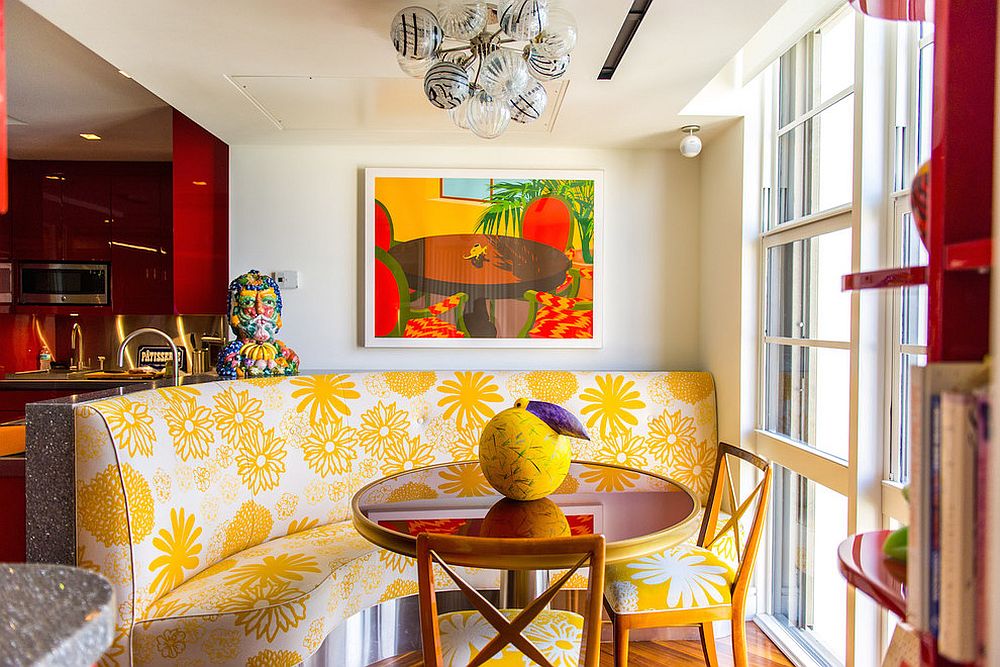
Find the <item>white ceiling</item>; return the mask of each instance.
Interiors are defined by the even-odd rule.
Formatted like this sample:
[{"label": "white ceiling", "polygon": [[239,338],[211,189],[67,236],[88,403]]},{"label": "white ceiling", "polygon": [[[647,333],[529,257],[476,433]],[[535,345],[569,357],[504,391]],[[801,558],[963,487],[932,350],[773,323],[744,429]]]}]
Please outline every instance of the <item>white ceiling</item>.
[{"label": "white ceiling", "polygon": [[[8,90],[8,115],[13,121],[8,128],[10,157],[25,159],[170,160],[172,151],[172,111],[168,105],[137,83],[118,74],[117,69],[16,0],[7,0],[5,8]],[[102,137],[102,141],[87,141],[78,136],[82,132],[92,132]]]},{"label": "white ceiling", "polygon": [[[351,143],[472,144],[484,141],[454,127],[446,115],[427,104],[419,81],[400,73],[387,32],[393,14],[410,3],[434,8],[435,0],[299,0],[283,3],[266,0],[168,0],[137,2],[106,0],[25,0],[26,4],[118,68],[126,70],[150,90],[230,144]],[[776,11],[785,0],[713,0],[709,2],[655,0],[612,81],[595,79],[619,30],[632,0],[563,0],[578,20],[580,36],[557,115],[545,126],[511,130],[495,143],[517,145],[661,147],[677,143],[680,125],[713,119],[678,115],[680,111]]]}]

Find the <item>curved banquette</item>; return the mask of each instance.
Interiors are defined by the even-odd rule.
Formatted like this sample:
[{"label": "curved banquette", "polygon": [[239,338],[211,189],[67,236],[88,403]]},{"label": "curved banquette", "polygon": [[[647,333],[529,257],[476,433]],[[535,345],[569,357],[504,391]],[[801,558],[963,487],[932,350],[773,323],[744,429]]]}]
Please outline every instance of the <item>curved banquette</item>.
[{"label": "curved banquette", "polygon": [[[560,403],[581,417],[593,441],[575,441],[575,458],[622,464],[662,473],[687,485],[705,502],[718,448],[715,390],[711,375],[697,372],[411,371],[350,373],[253,380],[240,380],[153,389],[76,406],[77,564],[103,573],[114,585],[119,604],[116,637],[101,665],[229,665],[267,667],[297,664],[313,653],[337,624],[360,611],[384,601],[417,593],[413,560],[375,547],[356,532],[350,518],[350,498],[361,486],[388,474],[436,463],[476,459],[479,431],[488,418],[521,397]],[[397,490],[399,500],[420,498],[431,489],[417,484]],[[481,483],[455,478],[452,494],[474,493]],[[480,571],[479,586],[496,587],[496,575]],[[576,480],[580,485],[628,483],[617,480]]]}]

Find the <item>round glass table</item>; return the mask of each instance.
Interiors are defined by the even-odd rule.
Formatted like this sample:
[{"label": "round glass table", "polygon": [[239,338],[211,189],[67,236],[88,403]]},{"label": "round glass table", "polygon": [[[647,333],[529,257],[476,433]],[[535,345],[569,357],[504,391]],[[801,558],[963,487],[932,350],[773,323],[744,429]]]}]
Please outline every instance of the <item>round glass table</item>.
[{"label": "round glass table", "polygon": [[[486,482],[477,460],[437,465],[403,472],[375,481],[360,489],[352,500],[353,523],[361,535],[380,547],[411,557],[416,554],[416,536],[423,531],[469,536],[512,537],[550,537],[565,534],[601,533],[606,537],[606,563],[643,556],[684,541],[699,529],[700,504],[691,490],[679,483],[650,472],[609,464],[573,461],[563,484],[546,499],[524,503],[505,499]],[[555,569],[541,557],[527,556],[511,559],[511,568],[501,582],[502,603],[511,606],[522,606],[544,588],[548,569]]]}]

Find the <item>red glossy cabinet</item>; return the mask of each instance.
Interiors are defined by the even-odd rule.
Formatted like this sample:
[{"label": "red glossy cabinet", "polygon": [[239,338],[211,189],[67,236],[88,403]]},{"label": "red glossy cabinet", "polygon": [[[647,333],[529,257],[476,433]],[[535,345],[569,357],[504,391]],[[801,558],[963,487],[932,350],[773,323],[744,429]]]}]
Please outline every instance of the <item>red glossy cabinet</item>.
[{"label": "red glossy cabinet", "polygon": [[110,260],[110,182],[105,163],[79,162],[11,161],[11,214],[13,221],[13,256],[22,261],[91,261],[105,262]]},{"label": "red glossy cabinet", "polygon": [[59,225],[62,251],[60,258],[66,261],[92,261],[105,262],[110,260],[111,220],[111,182],[106,164],[80,163],[70,163],[70,168],[65,169],[65,180],[56,182],[61,186],[60,216]]},{"label": "red glossy cabinet", "polygon": [[167,163],[132,163],[119,166],[112,175],[112,214],[113,218],[111,250],[112,280],[112,303],[115,314],[147,314],[172,312],[171,268],[172,244],[170,205],[171,193],[171,165]]}]

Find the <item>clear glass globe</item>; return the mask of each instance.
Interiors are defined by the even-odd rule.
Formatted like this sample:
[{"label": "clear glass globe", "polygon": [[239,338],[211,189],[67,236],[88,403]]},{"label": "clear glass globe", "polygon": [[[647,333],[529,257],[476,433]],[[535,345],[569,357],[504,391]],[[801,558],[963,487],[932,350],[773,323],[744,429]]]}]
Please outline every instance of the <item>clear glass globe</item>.
[{"label": "clear glass globe", "polygon": [[491,139],[498,137],[507,129],[511,119],[511,113],[510,108],[506,100],[493,98],[485,91],[479,91],[475,96],[471,98],[467,114],[469,125],[473,133],[482,138]]},{"label": "clear glass globe", "polygon": [[519,123],[529,123],[535,121],[544,113],[548,99],[547,92],[541,83],[535,82],[533,86],[526,92],[512,99],[510,103],[512,108],[511,115],[512,120]]},{"label": "clear glass globe", "polygon": [[458,64],[447,62],[438,62],[430,68],[424,78],[424,91],[427,98],[434,106],[443,109],[449,109],[459,106],[470,94],[470,83],[467,71]]},{"label": "clear glass globe", "polygon": [[439,0],[437,18],[446,35],[456,39],[469,40],[478,35],[486,28],[488,16],[488,10],[486,2],[463,0]]},{"label": "clear glass globe", "polygon": [[548,0],[499,0],[497,10],[501,29],[510,37],[516,40],[529,40],[534,38],[546,27],[548,19]]},{"label": "clear glass globe", "polygon": [[529,48],[526,63],[531,76],[540,81],[550,81],[555,80],[563,76],[568,69],[570,62],[570,55],[566,54],[558,58],[550,58],[540,53],[536,44],[532,44]]},{"label": "clear glass globe", "polygon": [[462,129],[469,129],[470,127],[468,116],[468,112],[472,101],[474,98],[470,96],[456,107],[449,110],[449,116],[456,126]]},{"label": "clear glass globe", "polygon": [[468,73],[470,80],[474,80],[478,65],[478,59],[467,51],[457,51],[444,54],[440,58],[442,61],[454,63],[464,67]]},{"label": "clear glass globe", "polygon": [[435,56],[423,59],[413,59],[397,54],[397,59],[400,69],[408,75],[417,78],[423,78],[431,67],[438,62],[438,58]]},{"label": "clear glass globe", "polygon": [[479,79],[479,83],[490,96],[506,100],[511,99],[525,92],[532,87],[532,79],[528,67],[520,53],[504,49],[498,49],[483,58]]},{"label": "clear glass globe", "polygon": [[535,45],[539,54],[552,59],[557,59],[569,53],[575,47],[577,40],[577,25],[575,19],[571,13],[562,7],[552,7],[548,13],[548,22],[544,29],[535,39]]},{"label": "clear glass globe", "polygon": [[410,6],[399,11],[393,19],[390,28],[390,37],[398,54],[413,59],[425,59],[435,55],[443,40],[444,33],[435,15],[427,9],[416,6]]}]

